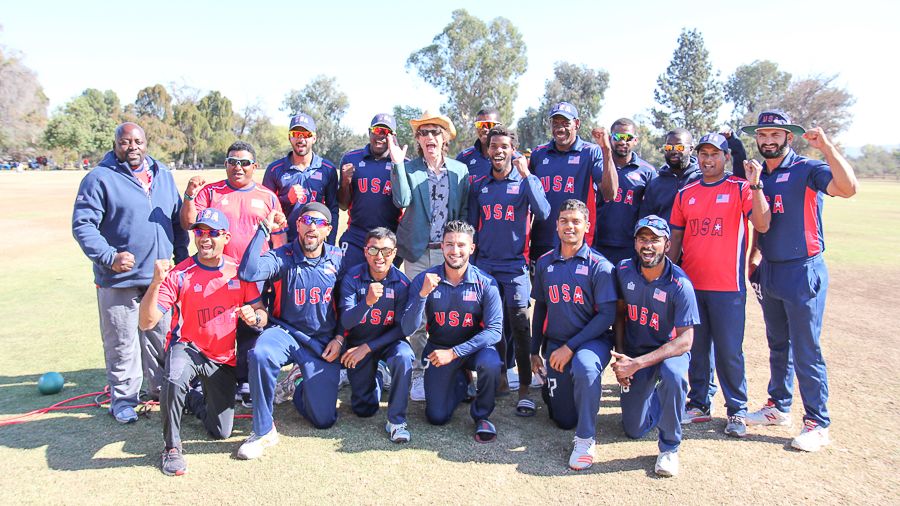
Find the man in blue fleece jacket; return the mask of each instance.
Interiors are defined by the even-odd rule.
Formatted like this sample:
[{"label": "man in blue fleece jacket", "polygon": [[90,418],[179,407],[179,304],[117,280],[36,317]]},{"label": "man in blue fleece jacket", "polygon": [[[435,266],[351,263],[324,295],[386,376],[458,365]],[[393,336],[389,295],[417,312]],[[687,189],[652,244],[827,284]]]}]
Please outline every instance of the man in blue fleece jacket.
[{"label": "man in blue fleece jacket", "polygon": [[136,407],[143,379],[147,378],[151,395],[158,394],[164,363],[164,342],[170,326],[170,317],[165,317],[153,328],[147,331],[138,331],[138,305],[153,277],[155,260],[174,258],[176,265],[187,257],[188,236],[179,223],[181,200],[172,175],[164,165],[146,154],[147,142],[143,128],[133,123],[123,123],[117,127],[112,151],[82,180],[75,201],[72,222],[73,235],[85,254],[92,262],[97,292],[107,377],[111,396],[110,412],[121,424],[137,421]]}]

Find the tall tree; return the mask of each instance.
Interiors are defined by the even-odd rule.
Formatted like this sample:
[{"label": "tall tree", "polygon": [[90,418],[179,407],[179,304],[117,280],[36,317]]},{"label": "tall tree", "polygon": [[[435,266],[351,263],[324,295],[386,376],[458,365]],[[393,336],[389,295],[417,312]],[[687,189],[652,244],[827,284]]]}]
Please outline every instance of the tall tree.
[{"label": "tall tree", "polygon": [[344,152],[359,146],[359,137],[353,135],[349,128],[342,125],[341,121],[349,107],[349,100],[346,94],[337,87],[335,78],[321,75],[316,77],[301,90],[291,90],[284,99],[281,110],[288,112],[292,116],[300,112],[308,114],[315,120],[317,130],[316,134],[317,138],[314,148],[315,152],[337,164]]},{"label": "tall tree", "polygon": [[172,99],[168,92],[162,84],[156,84],[155,85],[144,88],[138,92],[134,105],[135,113],[139,116],[152,116],[163,122],[171,121],[172,111]]},{"label": "tall tree", "polygon": [[70,155],[78,157],[85,156],[97,159],[112,148],[114,133],[122,112],[119,99],[113,91],[109,90],[104,92],[94,89],[87,89],[79,96],[70,101],[52,116],[44,133],[44,144],[51,149],[59,148],[68,151]]},{"label": "tall tree", "polygon": [[18,156],[29,154],[40,141],[41,134],[48,121],[47,114],[48,100],[34,72],[24,65],[15,54],[4,54],[4,48],[0,46],[0,156],[7,154]]},{"label": "tall tree", "polygon": [[411,54],[407,61],[407,68],[416,70],[419,76],[446,96],[447,100],[441,110],[452,119],[459,132],[456,146],[465,146],[474,141],[475,135],[474,129],[470,127],[478,110],[487,107],[496,107],[505,121],[511,121],[518,85],[517,81],[527,68],[526,47],[519,31],[508,19],[500,17],[491,20],[489,25],[462,9],[453,11],[451,21],[433,40],[431,44]]},{"label": "tall tree", "polygon": [[678,46],[673,53],[673,57],[665,73],[659,76],[653,98],[662,107],[651,110],[656,128],[666,131],[676,127],[686,128],[696,135],[711,131],[717,126],[718,111],[723,101],[722,84],[717,80],[718,73],[713,71],[702,35],[699,31],[683,29],[678,39]]},{"label": "tall tree", "polygon": [[783,98],[787,91],[791,80],[791,74],[780,70],[777,64],[769,60],[757,61],[748,64],[739,66],[728,80],[724,88],[726,100],[733,105],[732,119],[735,129],[740,125],[750,124],[762,110],[774,107]]},{"label": "tall tree", "polygon": [[278,156],[283,156],[283,152],[290,148],[285,135],[279,135],[278,129],[273,125],[270,119],[263,111],[261,106],[257,103],[247,105],[240,113],[235,115],[234,135],[238,138],[251,143],[257,151],[257,160],[264,165]]},{"label": "tall tree", "polygon": [[[781,107],[790,114],[793,121],[807,128],[816,127],[821,127],[830,138],[834,139],[841,132],[848,128],[852,121],[852,114],[850,109],[857,100],[847,90],[834,84],[838,75],[826,76],[817,75],[792,82],[781,102]],[[810,155],[807,151],[807,142],[801,138],[796,138],[794,145],[796,151]]]},{"label": "tall tree", "polygon": [[231,101],[218,91],[211,91],[198,102],[197,107],[201,114],[205,117],[210,129],[209,134],[206,140],[207,148],[204,153],[204,160],[208,163],[223,163],[226,156],[227,147],[235,140],[233,131],[235,119]]},{"label": "tall tree", "polygon": [[195,165],[200,161],[208,145],[207,140],[210,136],[212,131],[205,115],[200,111],[195,103],[191,101],[186,101],[176,104],[173,110],[175,125],[184,135],[185,149],[179,156],[178,165],[188,163]]},{"label": "tall tree", "polygon": [[423,112],[420,108],[412,106],[394,106],[393,114],[397,123],[397,132],[396,132],[398,143],[401,147],[405,145],[410,147],[409,154],[415,153],[415,138],[409,121],[422,116]]}]

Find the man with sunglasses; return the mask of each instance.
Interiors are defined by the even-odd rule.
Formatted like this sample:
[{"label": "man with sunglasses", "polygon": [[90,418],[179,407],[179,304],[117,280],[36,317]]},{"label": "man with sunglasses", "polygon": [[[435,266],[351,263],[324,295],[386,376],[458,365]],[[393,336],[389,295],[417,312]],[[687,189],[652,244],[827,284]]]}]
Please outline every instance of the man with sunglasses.
[{"label": "man with sunglasses", "polygon": [[[349,212],[348,227],[339,240],[340,246],[344,252],[344,262],[347,268],[366,263],[363,250],[366,233],[378,227],[386,227],[396,233],[401,211],[393,204],[391,176],[392,163],[388,151],[388,137],[396,133],[396,119],[389,114],[379,113],[373,117],[369,131],[369,144],[361,149],[348,152],[341,158],[341,181],[339,193],[340,208]],[[396,265],[400,264],[399,256],[396,261]]]},{"label": "man with sunglasses", "polygon": [[[295,223],[300,215],[299,211],[308,202],[319,202],[326,205],[337,221],[339,215],[338,192],[339,184],[337,171],[333,162],[313,153],[313,147],[316,141],[316,124],[312,117],[301,112],[291,118],[288,137],[292,150],[285,157],[273,162],[267,167],[263,179],[263,185],[275,193],[280,201],[282,211],[288,218],[288,223]],[[334,245],[338,227],[334,225],[327,239],[328,244]],[[287,241],[293,241],[296,237],[296,230],[290,227],[287,231]]]},{"label": "man with sunglasses", "polygon": [[386,362],[391,374],[386,429],[391,441],[396,443],[409,442],[410,435],[407,425],[407,410],[414,354],[403,333],[400,320],[407,303],[409,279],[391,263],[397,252],[395,234],[386,227],[377,227],[366,233],[364,250],[366,263],[349,267],[341,279],[337,305],[345,335],[347,349],[340,361],[347,369],[351,392],[351,409],[360,417],[371,417],[377,412],[384,387],[384,379],[378,373],[379,360]]},{"label": "man with sunglasses", "polygon": [[[181,428],[182,413],[186,405],[203,423],[209,434],[217,440],[229,437],[233,428],[236,354],[235,350],[237,321],[258,328],[264,327],[268,319],[256,284],[240,281],[237,276],[237,262],[224,254],[225,247],[230,242],[229,221],[222,209],[208,208],[201,211],[192,225],[197,254],[171,268],[169,260],[157,260],[153,279],[140,305],[140,329],[151,329],[171,310],[173,323],[167,347],[164,382],[160,397],[165,445],[160,467],[166,475],[182,475],[188,470],[182,452]],[[191,388],[191,382],[199,377],[203,394]]]},{"label": "man with sunglasses", "polygon": [[701,174],[696,157],[692,156],[693,148],[693,140],[692,135],[687,129],[677,128],[667,133],[663,147],[664,157],[667,164],[660,168],[655,178],[646,185],[639,213],[640,217],[651,215],[659,216],[668,221],[670,217],[675,194],[686,185],[701,178]]},{"label": "man with sunglasses", "polygon": [[577,109],[572,103],[560,102],[552,107],[548,115],[552,136],[551,141],[533,149],[529,166],[530,172],[538,177],[542,184],[551,208],[549,219],[535,221],[531,232],[530,259],[532,263],[559,244],[559,238],[556,228],[556,220],[561,203],[569,199],[578,199],[589,207],[589,227],[587,231],[587,245],[593,244],[595,222],[594,215],[597,200],[596,189],[600,190],[602,199],[612,200],[615,196],[618,186],[617,172],[611,158],[609,138],[604,128],[592,129],[592,137],[597,144],[587,143],[579,137],[578,130],[581,124]]},{"label": "man with sunglasses", "polygon": [[681,266],[690,278],[695,290],[701,323],[695,327],[689,371],[690,390],[682,424],[711,421],[711,403],[714,392],[710,380],[714,368],[722,386],[727,412],[725,434],[734,437],[746,437],[747,389],[743,349],[746,299],[745,268],[749,235],[748,222],[752,222],[754,229],[762,233],[769,229],[771,218],[770,209],[758,184],[761,170],[758,163],[748,164],[746,180],[731,175],[724,170],[730,159],[727,138],[717,133],[710,133],[701,138],[696,148],[702,178],[684,187],[675,198],[671,218],[671,247],[667,255],[674,261],[681,259]]},{"label": "man with sunglasses", "polygon": [[255,459],[262,455],[264,449],[278,443],[278,434],[273,422],[274,391],[281,367],[292,362],[300,366],[303,380],[294,393],[293,402],[299,413],[318,429],[330,428],[337,419],[336,406],[340,373],[340,356],[344,343],[333,300],[336,283],[342,268],[342,251],[324,241],[332,229],[332,216],[327,206],[314,201],[300,208],[297,224],[297,238],[288,244],[261,254],[262,246],[275,226],[276,212],[261,222],[241,262],[239,275],[242,280],[254,282],[270,280],[275,284],[276,298],[270,321],[275,324],[263,332],[248,355],[250,388],[253,399],[253,431],[236,453],[239,459]]},{"label": "man with sunglasses", "polygon": [[[491,175],[492,166],[488,150],[488,133],[492,128],[504,125],[499,119],[499,111],[495,108],[486,108],[478,111],[474,122],[474,126],[477,137],[473,145],[465,149],[458,154],[456,159],[467,166],[471,181],[478,177]],[[521,154],[514,152],[513,159],[519,158]]]},{"label": "man with sunglasses", "polygon": [[612,157],[617,173],[618,187],[613,199],[597,198],[596,225],[593,247],[615,265],[625,258],[631,258],[634,254],[633,226],[637,221],[645,190],[650,181],[656,177],[656,171],[654,167],[637,156],[633,150],[637,143],[636,124],[630,118],[621,118],[612,123],[610,136]]}]

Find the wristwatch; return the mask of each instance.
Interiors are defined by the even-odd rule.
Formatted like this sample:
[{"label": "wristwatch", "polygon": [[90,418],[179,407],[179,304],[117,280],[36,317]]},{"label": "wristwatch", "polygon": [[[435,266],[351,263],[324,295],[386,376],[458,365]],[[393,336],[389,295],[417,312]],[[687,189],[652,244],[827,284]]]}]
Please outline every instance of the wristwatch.
[{"label": "wristwatch", "polygon": [[752,190],[762,190],[764,187],[764,185],[762,181],[759,181],[757,185],[750,184],[749,187]]},{"label": "wristwatch", "polygon": [[254,315],[256,319],[254,326],[257,327],[259,327],[260,326],[261,318],[258,312],[259,311],[254,311]]},{"label": "wristwatch", "polygon": [[188,201],[193,201],[195,198],[196,197],[187,193],[184,193],[184,199]]}]

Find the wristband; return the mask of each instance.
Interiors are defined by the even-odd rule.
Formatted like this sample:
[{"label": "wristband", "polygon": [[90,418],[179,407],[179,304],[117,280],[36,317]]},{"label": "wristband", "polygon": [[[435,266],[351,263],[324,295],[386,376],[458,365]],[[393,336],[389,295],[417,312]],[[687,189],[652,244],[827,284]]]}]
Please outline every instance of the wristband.
[{"label": "wristband", "polygon": [[196,197],[185,192],[184,197],[184,199],[188,201],[193,201],[195,198]]}]

